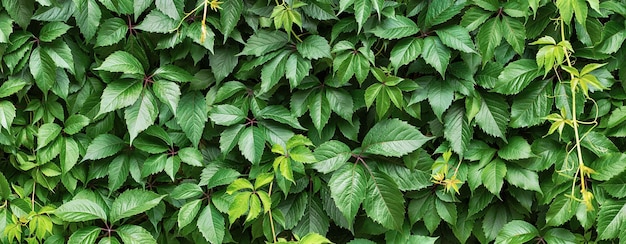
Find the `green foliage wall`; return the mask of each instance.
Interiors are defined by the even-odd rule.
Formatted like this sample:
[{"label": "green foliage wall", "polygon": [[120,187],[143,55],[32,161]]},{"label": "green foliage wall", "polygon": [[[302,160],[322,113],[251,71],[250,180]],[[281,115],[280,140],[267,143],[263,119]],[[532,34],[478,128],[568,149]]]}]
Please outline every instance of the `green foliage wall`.
[{"label": "green foliage wall", "polygon": [[320,243],[612,243],[626,239],[626,85],[620,81],[626,77],[626,3],[622,0],[395,0],[211,0],[1,0],[0,22],[0,243],[244,243],[285,242]]}]

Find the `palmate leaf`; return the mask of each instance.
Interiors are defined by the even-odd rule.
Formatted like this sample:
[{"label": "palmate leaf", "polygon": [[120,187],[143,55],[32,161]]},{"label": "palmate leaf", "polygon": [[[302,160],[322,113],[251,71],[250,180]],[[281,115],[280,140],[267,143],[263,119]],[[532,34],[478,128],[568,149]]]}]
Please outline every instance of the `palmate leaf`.
[{"label": "palmate leaf", "polygon": [[368,179],[362,166],[358,164],[351,165],[345,165],[333,173],[328,183],[331,194],[330,194],[339,210],[347,220],[349,225],[352,226],[356,215],[360,207],[361,203],[365,200],[368,188]]},{"label": "palmate leaf", "polygon": [[626,221],[626,201],[620,200],[607,199],[602,205],[598,213],[597,225],[598,237],[601,240],[613,239],[613,238],[617,237],[619,233]]},{"label": "palmate leaf", "polygon": [[204,130],[205,124],[208,119],[206,102],[204,96],[198,92],[189,92],[183,95],[178,105],[178,112],[176,118],[176,120],[189,140],[192,142],[192,145],[197,146]]},{"label": "palmate leaf", "polygon": [[509,106],[503,97],[495,94],[483,94],[482,101],[480,109],[476,117],[476,122],[483,131],[490,135],[501,138],[506,140],[505,136],[507,127],[509,120],[509,114],[508,110]]},{"label": "palmate leaf", "polygon": [[362,145],[364,152],[379,155],[396,157],[400,157],[416,150],[432,138],[426,137],[415,127],[405,122],[398,119],[392,119],[379,122],[371,128],[363,140]]},{"label": "palmate leaf", "polygon": [[368,180],[367,195],[363,203],[363,206],[368,216],[388,229],[401,229],[404,219],[405,211],[404,202],[405,202],[402,194],[391,177],[383,173],[377,172],[373,172],[372,177]]},{"label": "palmate leaf", "polygon": [[153,192],[144,190],[136,189],[131,189],[133,190],[128,190],[119,195],[113,202],[111,206],[111,209],[109,214],[111,223],[114,223],[124,218],[130,217],[134,215],[142,213],[148,210],[153,208],[161,202],[161,200],[167,195],[159,195]]}]

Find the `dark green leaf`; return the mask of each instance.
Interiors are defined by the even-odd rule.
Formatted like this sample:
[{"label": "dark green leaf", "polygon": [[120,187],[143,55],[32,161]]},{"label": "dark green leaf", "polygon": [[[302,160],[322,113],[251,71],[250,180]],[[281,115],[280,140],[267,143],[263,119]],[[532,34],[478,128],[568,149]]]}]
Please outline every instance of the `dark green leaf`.
[{"label": "dark green leaf", "polygon": [[442,77],[445,77],[445,72],[448,66],[451,57],[451,53],[449,49],[445,46],[443,44],[439,38],[430,36],[425,38],[424,37],[424,41],[422,51],[422,56],[426,62],[434,68],[440,73]]},{"label": "dark green leaf", "polygon": [[414,35],[419,31],[419,28],[414,21],[406,17],[402,16],[395,16],[395,18],[387,18],[374,28],[370,32],[376,36],[385,39],[398,39]]},{"label": "dark green leaf", "polygon": [[441,29],[435,31],[441,42],[445,45],[449,47],[463,52],[470,53],[476,53],[475,48],[471,38],[469,34],[468,30],[463,27],[456,25]]},{"label": "dark green leaf", "polygon": [[288,37],[284,32],[278,31],[269,31],[261,29],[253,34],[246,43],[242,52],[237,55],[251,55],[260,56],[283,47],[287,43]]},{"label": "dark green leaf", "polygon": [[401,40],[395,45],[391,51],[390,57],[389,59],[391,63],[396,70],[401,66],[408,64],[417,59],[422,52],[423,39],[409,37]]},{"label": "dark green leaf", "polygon": [[53,59],[49,55],[45,50],[40,47],[36,47],[32,52],[30,57],[29,62],[30,71],[33,76],[38,87],[45,93],[46,93],[54,86],[56,78],[56,66]]},{"label": "dark green leaf", "polygon": [[94,36],[100,24],[102,13],[100,8],[95,0],[78,0],[73,2],[76,4],[76,9],[74,15],[77,24],[81,32],[87,41],[91,40]]},{"label": "dark green leaf", "polygon": [[363,203],[363,206],[368,216],[385,227],[391,229],[400,229],[404,221],[405,210],[404,205],[404,199],[402,194],[393,180],[388,175],[381,173],[375,171],[368,182],[367,193],[368,194]]},{"label": "dark green leaf", "polygon": [[152,10],[144,19],[140,24],[134,27],[134,28],[148,32],[159,33],[169,33],[175,31],[178,25],[178,21],[171,18],[162,12],[158,10]]},{"label": "dark green leaf", "polygon": [[244,157],[248,160],[254,164],[258,164],[260,162],[265,146],[265,134],[261,128],[255,126],[251,126],[243,130],[240,137],[238,142],[239,148]]},{"label": "dark green leaf", "polygon": [[85,155],[82,161],[91,160],[95,160],[100,159],[111,156],[115,154],[121,150],[126,144],[124,141],[114,135],[108,134],[100,134],[90,143],[88,147]]},{"label": "dark green leaf", "polygon": [[618,236],[618,232],[619,233],[626,220],[626,202],[622,200],[616,200],[609,199],[603,203],[598,213],[597,226],[598,238],[601,240],[612,239]]},{"label": "dark green leaf", "polygon": [[626,169],[626,154],[622,153],[606,153],[591,163],[589,167],[595,171],[595,173],[591,174],[591,178],[601,181],[607,181],[620,174]]},{"label": "dark green leaf", "polygon": [[219,125],[229,126],[235,124],[239,123],[246,118],[246,114],[239,108],[235,106],[228,104],[221,104],[223,105],[218,105],[211,109],[209,114],[209,118],[215,123]]},{"label": "dark green leaf", "polygon": [[539,235],[539,231],[532,225],[524,221],[520,220],[513,220],[503,226],[498,233],[495,243],[524,243],[531,240]]},{"label": "dark green leaf", "polygon": [[50,22],[45,25],[41,28],[40,33],[39,40],[46,42],[50,42],[63,35],[72,27],[62,22]]},{"label": "dark green leaf", "polygon": [[368,188],[368,180],[363,167],[357,164],[345,165],[333,173],[328,183],[331,193],[331,195],[337,207],[343,215],[348,220],[348,224],[351,226],[360,207],[361,203],[365,200]]},{"label": "dark green leaf", "polygon": [[467,149],[473,136],[473,130],[466,118],[466,116],[464,108],[460,106],[454,105],[449,109],[444,118],[444,137],[448,140],[453,151],[462,157]]},{"label": "dark green leaf", "polygon": [[103,24],[101,25],[100,30],[97,34],[96,41],[96,46],[107,46],[115,44],[121,41],[126,35],[128,31],[128,26],[126,22],[120,18],[112,18],[105,20]]},{"label": "dark green leaf", "polygon": [[131,158],[126,154],[122,154],[118,156],[109,164],[108,171],[109,178],[108,187],[111,192],[114,192],[122,186],[127,179],[130,172],[130,162]]},{"label": "dark green leaf", "polygon": [[203,133],[205,125],[208,119],[207,111],[207,107],[204,96],[203,96],[198,92],[190,92],[183,95],[178,105],[178,112],[176,118],[176,120],[189,140],[191,141],[194,146],[198,145]]},{"label": "dark green leaf", "polygon": [[551,226],[559,226],[567,222],[573,217],[576,212],[576,207],[578,207],[578,202],[570,197],[564,196],[562,195],[557,197],[551,204],[546,215],[546,225]]},{"label": "dark green leaf", "polygon": [[482,101],[480,109],[476,116],[476,122],[483,131],[490,135],[504,139],[505,137],[507,127],[509,120],[508,104],[502,97],[494,94],[486,94],[482,97]]},{"label": "dark green leaf", "polygon": [[482,25],[479,30],[476,37],[476,43],[479,50],[482,56],[483,64],[490,60],[494,57],[495,50],[500,44],[502,40],[504,34],[501,27],[502,24],[499,18],[491,18]]},{"label": "dark green leaf", "polygon": [[92,201],[85,199],[76,199],[65,203],[56,209],[54,213],[64,221],[73,222],[81,222],[90,220],[99,219],[106,221],[107,219],[107,214],[103,208],[98,204]]},{"label": "dark green leaf", "polygon": [[425,24],[428,26],[432,26],[443,23],[447,21],[456,15],[459,14],[464,7],[466,1],[444,0],[436,1],[431,3],[428,7],[428,11],[426,15]]},{"label": "dark green leaf", "polygon": [[95,68],[97,70],[102,70],[112,72],[121,72],[127,74],[136,74],[143,75],[145,72],[143,67],[140,61],[134,56],[132,54],[125,51],[117,51],[110,55],[109,55],[99,67]]},{"label": "dark green leaf", "polygon": [[521,92],[525,88],[536,78],[542,73],[539,70],[535,61],[530,59],[522,59],[513,62],[506,66],[502,72],[499,76],[497,82],[492,90],[498,93],[508,95],[517,94]]},{"label": "dark green leaf", "polygon": [[506,165],[504,161],[500,159],[495,159],[486,165],[482,170],[481,175],[481,179],[484,186],[493,194],[497,196],[500,196],[500,191],[502,187],[504,182],[504,178],[507,173],[507,169]]},{"label": "dark green leaf", "polygon": [[154,96],[149,92],[144,92],[142,97],[136,101],[133,105],[124,110],[124,116],[126,123],[130,136],[130,144],[132,145],[133,141],[137,136],[141,132],[148,128],[149,126],[153,125],[159,112]]},{"label": "dark green leaf", "polygon": [[431,138],[425,136],[416,128],[403,121],[396,119],[392,119],[388,120],[382,121],[372,127],[363,140],[362,144],[365,152],[375,154],[386,156],[400,157],[414,151],[419,148]]},{"label": "dark green leaf", "polygon": [[121,194],[113,201],[109,215],[110,217],[110,222],[114,223],[124,218],[130,217],[134,215],[142,213],[148,210],[153,208],[162,201],[161,200],[166,196],[164,195],[159,195],[153,192],[137,189],[131,189],[133,190],[128,190]]},{"label": "dark green leaf", "polygon": [[157,242],[151,234],[151,233],[142,227],[134,225],[123,225],[116,229],[116,232],[120,237],[125,244],[152,244],[152,243],[156,244]]},{"label": "dark green leaf", "polygon": [[313,35],[309,36],[301,42],[296,45],[297,50],[304,58],[311,59],[317,59],[326,57],[330,58],[331,56],[330,52],[331,48],[327,40],[319,35]]}]

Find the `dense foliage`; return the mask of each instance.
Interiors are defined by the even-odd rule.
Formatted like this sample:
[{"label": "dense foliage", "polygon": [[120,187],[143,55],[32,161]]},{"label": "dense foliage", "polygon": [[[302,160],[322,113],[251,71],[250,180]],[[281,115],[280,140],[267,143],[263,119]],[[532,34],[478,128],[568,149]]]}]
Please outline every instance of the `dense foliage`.
[{"label": "dense foliage", "polygon": [[1,0],[0,28],[0,243],[260,243],[264,242],[349,243],[573,243],[626,241],[626,126],[626,72],[626,3],[622,0],[388,0]]}]

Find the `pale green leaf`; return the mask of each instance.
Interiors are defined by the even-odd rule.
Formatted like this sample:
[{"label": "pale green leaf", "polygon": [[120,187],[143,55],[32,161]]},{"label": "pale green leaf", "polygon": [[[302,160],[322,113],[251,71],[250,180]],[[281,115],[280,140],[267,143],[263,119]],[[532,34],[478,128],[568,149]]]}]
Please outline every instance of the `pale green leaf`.
[{"label": "pale green leaf", "polygon": [[64,147],[62,149],[60,153],[60,165],[62,173],[66,173],[70,171],[75,165],[78,161],[80,154],[80,150],[77,142],[71,137],[67,137],[64,141],[65,141]]},{"label": "pale green leaf", "polygon": [[24,88],[28,83],[22,79],[19,78],[15,79],[11,78],[5,81],[4,81],[0,87],[0,98],[8,97],[9,96],[18,92]]},{"label": "pale green leaf", "polygon": [[198,199],[185,203],[179,210],[177,219],[178,225],[181,229],[190,224],[194,220],[198,213],[202,205],[202,199]]},{"label": "pale green leaf", "polygon": [[9,41],[9,37],[13,32],[13,25],[14,21],[5,13],[1,13],[3,14],[0,14],[0,43],[8,43]]},{"label": "pale green leaf", "polygon": [[355,0],[354,3],[354,16],[356,20],[358,27],[358,32],[360,32],[363,27],[363,25],[371,15],[372,6],[370,2],[370,0]]},{"label": "pale green leaf", "polygon": [[81,32],[87,41],[89,41],[94,37],[99,26],[102,14],[101,10],[99,6],[95,0],[75,0],[76,8],[74,15],[77,24]]}]

